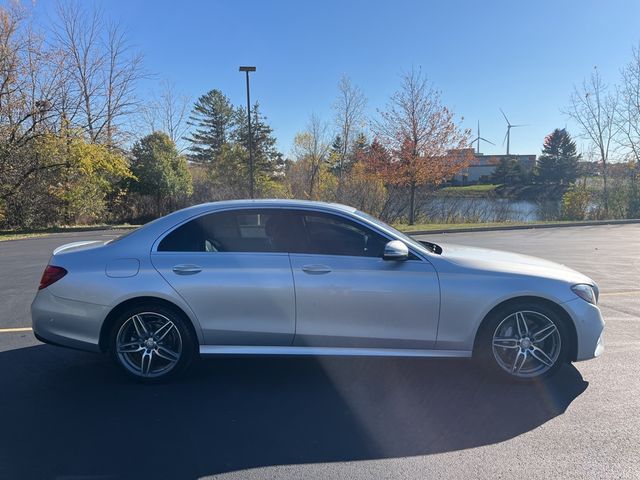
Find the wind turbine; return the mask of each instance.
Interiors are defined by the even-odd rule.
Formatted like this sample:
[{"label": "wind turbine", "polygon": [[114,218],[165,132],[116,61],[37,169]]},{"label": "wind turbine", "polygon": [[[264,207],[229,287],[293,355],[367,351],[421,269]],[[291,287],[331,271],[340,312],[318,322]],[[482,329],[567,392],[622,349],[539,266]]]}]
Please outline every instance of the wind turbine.
[{"label": "wind turbine", "polygon": [[507,130],[503,144],[503,146],[506,140],[506,155],[509,155],[510,143],[510,132],[511,128],[522,127],[526,126],[528,125],[521,124],[517,125],[511,124],[503,110],[500,107],[500,110],[507,124]]},{"label": "wind turbine", "polygon": [[477,131],[477,136],[470,144],[472,145],[477,142],[476,149],[476,153],[480,155],[480,141],[484,141],[491,144],[491,145],[495,145],[494,143],[480,136],[480,127],[479,122],[478,120]]}]

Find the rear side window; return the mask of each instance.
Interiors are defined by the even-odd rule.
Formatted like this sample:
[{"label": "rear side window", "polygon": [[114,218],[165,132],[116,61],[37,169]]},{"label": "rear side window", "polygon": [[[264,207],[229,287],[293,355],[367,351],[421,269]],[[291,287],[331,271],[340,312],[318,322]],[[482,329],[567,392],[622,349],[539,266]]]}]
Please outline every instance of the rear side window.
[{"label": "rear side window", "polygon": [[278,209],[265,210],[241,210],[208,214],[190,221],[170,232],[159,244],[158,251],[173,252],[295,252],[305,248],[306,244],[301,217],[294,212]]}]

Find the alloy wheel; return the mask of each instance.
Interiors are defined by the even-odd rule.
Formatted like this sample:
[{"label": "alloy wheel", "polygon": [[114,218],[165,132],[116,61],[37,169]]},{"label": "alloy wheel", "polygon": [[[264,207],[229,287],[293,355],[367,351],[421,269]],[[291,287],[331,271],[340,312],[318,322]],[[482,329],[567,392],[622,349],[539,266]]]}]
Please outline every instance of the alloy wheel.
[{"label": "alloy wheel", "polygon": [[162,376],[172,370],[180,360],[182,354],[183,344],[180,332],[174,323],[164,315],[153,312],[135,313],[123,323],[116,336],[116,353],[122,365],[130,372],[137,376],[151,378]]},{"label": "alloy wheel", "polygon": [[502,369],[513,376],[523,378],[529,378],[542,375],[551,369],[557,362],[561,351],[561,336],[557,326],[550,318],[539,312],[528,310],[522,310],[510,314],[500,322],[494,332],[492,339],[492,349],[495,360]]}]

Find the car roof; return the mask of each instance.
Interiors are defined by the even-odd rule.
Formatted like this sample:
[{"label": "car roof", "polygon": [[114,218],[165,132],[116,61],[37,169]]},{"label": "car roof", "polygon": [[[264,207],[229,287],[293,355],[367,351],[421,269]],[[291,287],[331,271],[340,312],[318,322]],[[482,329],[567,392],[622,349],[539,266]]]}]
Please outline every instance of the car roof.
[{"label": "car roof", "polygon": [[179,210],[157,219],[122,237],[121,242],[111,242],[123,246],[139,242],[150,243],[156,240],[163,233],[181,223],[192,218],[203,214],[212,213],[216,211],[236,208],[240,209],[263,208],[300,208],[340,212],[353,214],[358,210],[352,207],[335,203],[302,200],[284,199],[258,199],[248,200],[233,200],[213,202],[196,205]]},{"label": "car roof", "polygon": [[283,208],[287,207],[296,208],[317,208],[342,211],[352,213],[357,210],[352,207],[337,203],[331,203],[316,201],[292,199],[242,199],[240,200],[229,200],[205,203],[188,207],[179,211],[192,214],[196,214],[202,211],[211,211],[221,209],[234,208]]}]

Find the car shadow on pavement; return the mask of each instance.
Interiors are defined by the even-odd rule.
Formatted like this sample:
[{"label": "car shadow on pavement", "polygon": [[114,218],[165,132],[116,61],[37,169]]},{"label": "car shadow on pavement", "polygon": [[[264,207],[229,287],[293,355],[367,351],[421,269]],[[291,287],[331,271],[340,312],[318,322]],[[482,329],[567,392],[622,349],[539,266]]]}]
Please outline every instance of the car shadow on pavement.
[{"label": "car shadow on pavement", "polygon": [[531,384],[509,384],[487,378],[468,361],[452,360],[373,358],[220,358],[201,361],[181,380],[165,385],[139,385],[122,376],[111,364],[108,357],[41,345],[0,352],[0,478],[197,478],[213,474],[267,466],[376,459],[438,453],[486,445],[507,440],[535,428],[563,413],[571,402],[589,386],[573,366],[565,366],[552,380]]}]

